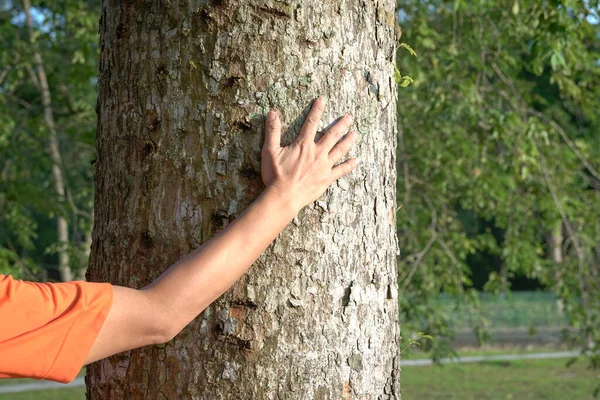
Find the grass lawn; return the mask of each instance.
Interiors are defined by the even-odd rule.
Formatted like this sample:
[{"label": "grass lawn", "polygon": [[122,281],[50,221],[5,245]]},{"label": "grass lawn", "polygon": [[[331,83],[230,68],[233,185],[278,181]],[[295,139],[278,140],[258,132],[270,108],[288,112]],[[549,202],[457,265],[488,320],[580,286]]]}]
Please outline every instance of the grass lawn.
[{"label": "grass lawn", "polygon": [[[600,372],[589,370],[585,361],[579,361],[567,369],[565,365],[568,359],[555,359],[551,360],[539,360],[501,361],[422,367],[406,367],[402,369],[401,383],[403,400],[459,399],[464,400],[519,400],[523,399],[570,400],[594,400],[592,394],[595,387],[600,384]],[[0,400],[83,400],[85,396],[85,387],[65,389],[37,391],[0,395]],[[479,354],[494,354],[489,351],[460,352],[461,356]],[[0,384],[24,382],[34,382],[28,378],[27,380],[0,380]]]},{"label": "grass lawn", "polygon": [[[80,387],[78,388],[74,388],[32,391],[20,393],[16,393],[0,394],[0,400],[64,400],[81,400],[85,399],[85,387]],[[45,382],[32,379],[0,379],[0,387],[4,385],[24,384],[28,383]],[[83,368],[77,376],[81,377],[85,376],[85,368]]]},{"label": "grass lawn", "polygon": [[525,360],[505,362],[487,362],[424,367],[407,367],[402,369],[401,387],[404,400],[456,399],[469,400],[543,399],[593,400],[593,392],[595,387],[600,384],[600,372],[588,370],[586,362],[580,361],[568,368],[565,367],[567,359],[554,359],[552,360]]},{"label": "grass lawn", "polygon": [[1,400],[85,400],[85,387],[80,387],[78,388],[73,388],[54,390],[43,390],[18,393],[12,393],[0,395]]},{"label": "grass lawn", "polygon": [[[32,378],[20,378],[18,379],[0,379],[0,386],[7,385],[23,384],[36,383],[43,382],[47,382],[49,381],[30,379]],[[80,377],[85,377],[85,367],[80,370],[77,376]]]}]

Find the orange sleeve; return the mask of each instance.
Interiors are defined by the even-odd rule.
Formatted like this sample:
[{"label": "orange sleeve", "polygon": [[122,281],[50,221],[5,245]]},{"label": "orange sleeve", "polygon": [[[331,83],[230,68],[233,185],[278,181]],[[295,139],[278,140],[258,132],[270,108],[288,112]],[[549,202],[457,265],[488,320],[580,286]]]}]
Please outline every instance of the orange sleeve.
[{"label": "orange sleeve", "polygon": [[6,276],[0,274],[0,378],[13,378],[26,377],[51,380],[64,383],[72,382],[80,370],[112,305],[113,291],[111,284],[77,281],[62,283],[38,283],[15,280],[10,275]]}]

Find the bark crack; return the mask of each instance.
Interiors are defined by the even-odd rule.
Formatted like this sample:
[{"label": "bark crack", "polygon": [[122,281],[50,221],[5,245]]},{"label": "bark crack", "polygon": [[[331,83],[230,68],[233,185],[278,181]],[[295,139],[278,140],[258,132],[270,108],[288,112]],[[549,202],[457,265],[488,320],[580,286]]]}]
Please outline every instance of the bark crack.
[{"label": "bark crack", "polygon": [[280,18],[282,17],[287,18],[292,18],[293,14],[292,8],[290,5],[280,4],[270,4],[259,4],[253,6],[254,10],[259,13],[264,13]]}]

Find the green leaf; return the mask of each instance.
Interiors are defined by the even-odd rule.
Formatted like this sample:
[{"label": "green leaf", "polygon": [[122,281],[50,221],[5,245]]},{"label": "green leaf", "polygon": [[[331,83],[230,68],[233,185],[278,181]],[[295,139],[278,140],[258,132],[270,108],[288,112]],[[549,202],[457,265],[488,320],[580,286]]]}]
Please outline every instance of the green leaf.
[{"label": "green leaf", "polygon": [[515,16],[519,14],[520,9],[519,4],[519,0],[515,0],[512,7],[512,12]]},{"label": "green leaf", "polygon": [[418,332],[418,338],[427,339],[432,341],[434,340],[433,336],[426,334],[425,334],[422,332]]},{"label": "green leaf", "polygon": [[396,83],[399,83],[401,81],[402,77],[401,73],[396,64],[394,64],[395,71],[394,72],[394,79]]},{"label": "green leaf", "polygon": [[405,48],[411,55],[417,57],[417,54],[411,46],[405,43],[401,43],[400,46],[401,47]]},{"label": "green leaf", "polygon": [[408,86],[412,83],[413,83],[413,79],[409,76],[404,76],[400,78],[399,82],[398,82],[400,86],[404,88]]},{"label": "green leaf", "polygon": [[566,62],[564,57],[562,53],[558,52],[552,52],[550,59],[550,63],[553,70],[555,71],[559,69],[559,67],[565,68],[566,66]]}]

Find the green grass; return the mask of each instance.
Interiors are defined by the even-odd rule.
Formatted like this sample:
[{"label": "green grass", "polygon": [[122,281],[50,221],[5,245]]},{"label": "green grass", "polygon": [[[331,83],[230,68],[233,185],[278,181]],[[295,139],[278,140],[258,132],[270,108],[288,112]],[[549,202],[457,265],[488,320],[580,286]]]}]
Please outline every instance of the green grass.
[{"label": "green grass", "polygon": [[[79,400],[85,399],[85,387],[80,387],[78,388],[58,389],[33,391],[18,393],[0,394],[0,400]],[[0,379],[0,386],[19,384],[26,384],[46,381],[42,381],[33,379],[24,378],[22,379]],[[85,376],[85,366],[78,375],[79,378]]]},{"label": "green grass", "polygon": [[406,367],[402,369],[401,387],[404,400],[462,399],[467,400],[545,399],[550,400],[594,400],[593,393],[596,386],[600,384],[600,372],[588,370],[586,362],[580,360],[569,368],[565,367],[567,359],[555,359],[553,360],[530,360],[472,363],[425,367]]},{"label": "green grass", "polygon": [[54,390],[43,390],[18,393],[13,393],[0,395],[0,400],[81,400],[85,399],[85,387],[80,387],[78,388],[73,388]]},{"label": "green grass", "polygon": [[[21,384],[25,384],[41,382],[47,382],[42,380],[37,380],[29,378],[19,378],[17,379],[0,379],[0,386],[7,385]],[[77,376],[80,377],[85,377],[85,367],[80,370]]]}]

